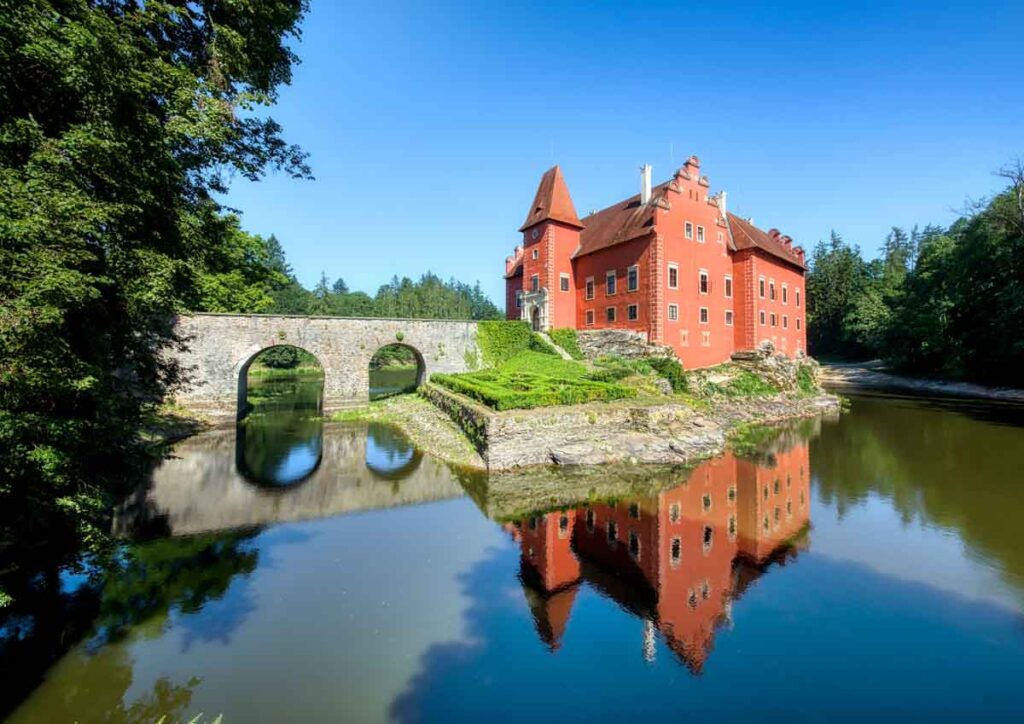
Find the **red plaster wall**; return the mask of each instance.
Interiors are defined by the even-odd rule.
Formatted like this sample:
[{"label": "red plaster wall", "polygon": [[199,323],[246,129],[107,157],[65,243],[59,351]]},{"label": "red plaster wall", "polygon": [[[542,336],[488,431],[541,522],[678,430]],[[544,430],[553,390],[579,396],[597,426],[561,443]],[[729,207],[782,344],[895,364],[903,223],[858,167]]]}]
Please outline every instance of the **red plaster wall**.
[{"label": "red plaster wall", "polygon": [[[651,317],[648,301],[651,287],[651,237],[645,237],[611,247],[579,258],[575,260],[576,304],[575,326],[579,329],[602,329],[607,328],[630,329],[650,335]],[[627,292],[627,268],[634,264],[638,266],[638,286],[635,292]],[[606,292],[606,273],[609,269],[616,272],[616,293],[609,297]],[[587,276],[594,276],[595,296],[593,300],[585,300]],[[627,306],[634,303],[638,305],[638,320],[628,321]],[[609,305],[616,307],[616,322],[606,323],[606,309]],[[591,326],[586,325],[586,312],[589,308],[595,311],[595,323]]]},{"label": "red plaster wall", "polygon": [[511,277],[507,277],[505,281],[505,303],[506,319],[511,320],[519,320],[521,311],[516,304],[516,293],[522,289],[523,281],[524,280],[521,272]]},{"label": "red plaster wall", "polygon": [[[792,357],[800,350],[806,351],[805,291],[802,271],[781,262],[776,262],[774,258],[762,252],[752,250],[749,254],[752,300],[752,318],[754,325],[754,347],[765,340],[771,340],[776,350]],[[760,298],[759,281],[762,276],[766,280],[765,298]],[[774,301],[770,299],[770,283],[774,280],[776,289],[776,297]],[[788,302],[783,304],[782,286],[787,286]],[[760,311],[765,311],[765,325],[760,325]],[[771,323],[771,313],[776,315],[775,327]],[[799,291],[800,305],[796,304],[797,289]],[[784,315],[788,322],[788,328],[783,326]],[[799,319],[799,330],[796,326]]]}]

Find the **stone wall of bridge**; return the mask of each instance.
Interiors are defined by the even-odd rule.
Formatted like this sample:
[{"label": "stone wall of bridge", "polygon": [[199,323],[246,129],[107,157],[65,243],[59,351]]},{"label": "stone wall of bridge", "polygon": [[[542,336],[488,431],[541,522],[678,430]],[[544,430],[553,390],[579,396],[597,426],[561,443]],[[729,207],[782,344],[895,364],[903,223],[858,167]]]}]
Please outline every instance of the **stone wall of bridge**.
[{"label": "stone wall of bridge", "polygon": [[175,394],[176,401],[188,410],[216,418],[234,418],[244,402],[248,367],[259,353],[273,346],[290,345],[305,350],[317,358],[324,371],[324,413],[365,403],[369,400],[369,362],[382,346],[398,343],[413,349],[419,361],[424,380],[435,372],[465,372],[478,356],[476,344],[476,322],[467,321],[318,317],[271,315],[194,314],[178,318],[175,328],[185,343],[185,350],[174,355],[186,370],[187,385]]}]

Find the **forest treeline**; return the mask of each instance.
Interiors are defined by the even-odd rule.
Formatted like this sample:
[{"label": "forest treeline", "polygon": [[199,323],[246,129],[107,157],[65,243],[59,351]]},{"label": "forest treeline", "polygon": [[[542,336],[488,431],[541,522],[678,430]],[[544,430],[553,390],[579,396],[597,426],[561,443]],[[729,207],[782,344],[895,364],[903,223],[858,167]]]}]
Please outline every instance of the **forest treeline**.
[{"label": "forest treeline", "polygon": [[250,252],[240,256],[242,263],[232,272],[240,275],[239,283],[224,284],[224,275],[210,272],[206,286],[207,293],[193,311],[235,312],[364,317],[390,317],[456,319],[501,319],[504,315],[483,292],[478,281],[472,285],[452,279],[446,281],[428,271],[417,280],[395,276],[372,296],[364,292],[350,290],[342,277],[331,280],[324,272],[312,290],[305,288],[296,278],[279,241],[274,235],[265,238],[247,234]]},{"label": "forest treeline", "polygon": [[880,257],[866,261],[857,246],[849,244],[833,231],[830,241],[819,243],[812,253],[806,282],[808,303],[808,343],[811,354],[825,358],[856,359],[882,358],[899,369],[918,374],[948,376],[992,384],[1024,386],[1024,215],[1024,164],[1019,162],[1000,171],[1008,186],[994,197],[973,207],[948,227],[928,226],[907,231],[894,227],[885,240]]}]

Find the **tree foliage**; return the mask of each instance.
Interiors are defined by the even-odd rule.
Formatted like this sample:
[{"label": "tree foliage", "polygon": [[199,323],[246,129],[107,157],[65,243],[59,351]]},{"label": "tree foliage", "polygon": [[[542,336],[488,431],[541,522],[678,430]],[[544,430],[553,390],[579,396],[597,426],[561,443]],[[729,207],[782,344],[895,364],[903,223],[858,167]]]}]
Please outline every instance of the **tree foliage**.
[{"label": "tree foliage", "polygon": [[1024,337],[1017,332],[1024,328],[1024,167],[1019,163],[1000,172],[1011,184],[1003,191],[945,229],[933,225],[907,234],[895,227],[885,241],[881,258],[867,263],[857,248],[847,245],[834,233],[830,243],[816,247],[807,279],[809,345],[813,354],[846,357],[881,356],[900,368],[919,373],[960,377],[989,383],[1022,386],[1020,370],[1024,368]]},{"label": "tree foliage", "polygon": [[102,545],[110,498],[131,480],[139,450],[138,429],[146,405],[158,401],[181,375],[159,352],[174,344],[172,314],[181,309],[265,306],[275,272],[264,269],[265,247],[239,229],[237,219],[224,215],[213,194],[224,191],[231,173],[255,181],[271,168],[299,177],[309,175],[302,151],[282,141],[279,125],[260,111],[289,80],[295,57],[288,44],[306,10],[306,0],[253,0],[227,3],[216,0],[3,0],[0,4],[0,450],[0,571],[16,572],[27,558],[42,564],[49,552]]}]

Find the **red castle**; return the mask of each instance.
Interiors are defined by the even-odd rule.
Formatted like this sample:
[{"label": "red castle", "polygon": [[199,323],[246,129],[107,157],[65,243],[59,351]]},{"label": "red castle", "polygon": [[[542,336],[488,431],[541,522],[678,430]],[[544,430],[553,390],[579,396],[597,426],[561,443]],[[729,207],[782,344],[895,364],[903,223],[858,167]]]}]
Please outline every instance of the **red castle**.
[{"label": "red castle", "polygon": [[734,351],[754,349],[767,339],[782,353],[795,357],[806,352],[804,277],[806,268],[803,250],[775,228],[766,232],[727,210],[725,191],[710,195],[708,178],[700,174],[700,161],[692,155],[669,181],[651,188],[651,166],[642,166],[640,194],[579,219],[559,166],[545,172],[521,230],[524,241],[506,261],[506,317],[527,320],[538,331],[567,327],[580,330],[618,328],[643,333],[650,343],[671,346],[687,368],[707,367],[728,361]]}]

